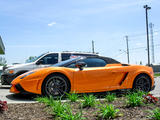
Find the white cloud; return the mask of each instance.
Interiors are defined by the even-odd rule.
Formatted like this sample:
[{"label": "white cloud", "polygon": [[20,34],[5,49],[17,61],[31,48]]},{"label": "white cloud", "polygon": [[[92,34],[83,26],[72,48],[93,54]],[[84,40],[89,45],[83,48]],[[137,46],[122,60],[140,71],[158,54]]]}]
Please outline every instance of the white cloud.
[{"label": "white cloud", "polygon": [[52,22],[47,25],[50,27],[56,24],[56,22]]}]

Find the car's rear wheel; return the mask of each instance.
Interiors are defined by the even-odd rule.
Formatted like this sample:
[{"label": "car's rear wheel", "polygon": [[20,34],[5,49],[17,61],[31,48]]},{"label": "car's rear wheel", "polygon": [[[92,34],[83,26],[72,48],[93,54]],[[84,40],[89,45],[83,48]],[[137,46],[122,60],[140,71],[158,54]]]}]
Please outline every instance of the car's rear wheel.
[{"label": "car's rear wheel", "polygon": [[133,88],[133,90],[139,90],[143,91],[148,92],[151,90],[151,85],[150,78],[148,76],[144,75],[139,75],[139,77],[138,75],[134,81]]},{"label": "car's rear wheel", "polygon": [[68,79],[64,76],[62,75],[52,75],[48,77],[47,77],[42,86],[42,94],[49,97],[50,96],[54,97],[61,96],[65,95],[65,93],[69,92],[70,88]]}]

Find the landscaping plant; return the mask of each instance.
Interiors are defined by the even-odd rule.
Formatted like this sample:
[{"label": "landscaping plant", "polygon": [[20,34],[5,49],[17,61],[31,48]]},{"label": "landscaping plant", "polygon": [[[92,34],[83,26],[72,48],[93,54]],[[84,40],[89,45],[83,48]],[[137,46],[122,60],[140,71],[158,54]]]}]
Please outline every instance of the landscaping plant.
[{"label": "landscaping plant", "polygon": [[8,101],[1,101],[0,99],[0,112],[2,112],[8,109],[7,102]]},{"label": "landscaping plant", "polygon": [[160,108],[156,108],[155,110],[151,111],[149,111],[153,114],[148,117],[154,120],[160,120]]},{"label": "landscaping plant", "polygon": [[126,94],[127,101],[126,102],[128,107],[133,107],[140,106],[144,104],[143,102],[144,100],[142,92],[133,92],[129,93],[127,96]]},{"label": "landscaping plant", "polygon": [[105,99],[109,102],[111,102],[115,100],[116,99],[116,95],[113,93],[111,94],[110,92],[109,94],[105,96]]},{"label": "landscaping plant", "polygon": [[82,108],[79,113],[77,113],[73,114],[73,113],[70,106],[68,105],[65,106],[65,111],[60,114],[60,116],[61,120],[80,120],[85,118],[83,117],[82,116]]},{"label": "landscaping plant", "polygon": [[77,101],[79,96],[74,92],[72,93],[66,93],[68,99],[72,102],[76,102]]},{"label": "landscaping plant", "polygon": [[84,95],[83,98],[84,101],[82,101],[82,106],[83,108],[90,107],[96,106],[94,105],[98,102],[96,102],[96,97],[92,95]]},{"label": "landscaping plant", "polygon": [[100,106],[99,116],[97,116],[103,119],[113,119],[119,115],[117,114],[119,111],[119,109],[115,109],[113,105],[112,104],[108,105],[108,104],[104,106]]},{"label": "landscaping plant", "polygon": [[52,106],[53,105],[55,101],[51,95],[48,99],[48,97],[38,97],[34,99],[39,102],[44,103],[47,105]]}]

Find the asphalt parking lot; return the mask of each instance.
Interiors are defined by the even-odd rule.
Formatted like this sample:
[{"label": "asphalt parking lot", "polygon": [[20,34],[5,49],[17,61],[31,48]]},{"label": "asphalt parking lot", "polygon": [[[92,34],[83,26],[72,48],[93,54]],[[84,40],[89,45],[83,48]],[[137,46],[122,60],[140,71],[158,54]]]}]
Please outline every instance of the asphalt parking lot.
[{"label": "asphalt parking lot", "polygon": [[[17,95],[15,94],[10,93],[9,90],[10,86],[1,86],[0,84],[0,100],[5,101],[7,101],[9,103],[32,103],[36,101],[34,101],[35,95],[23,94],[19,95],[18,93]],[[158,78],[155,78],[155,89],[152,91],[150,92],[156,97],[160,97],[160,77],[156,77]]]}]

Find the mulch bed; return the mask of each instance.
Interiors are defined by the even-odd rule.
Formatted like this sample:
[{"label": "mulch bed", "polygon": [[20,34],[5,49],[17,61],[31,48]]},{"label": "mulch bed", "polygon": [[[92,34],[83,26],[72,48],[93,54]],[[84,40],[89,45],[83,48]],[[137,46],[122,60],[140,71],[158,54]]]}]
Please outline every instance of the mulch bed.
[{"label": "mulch bed", "polygon": [[[22,104],[8,104],[8,110],[2,113],[0,113],[0,120],[53,120],[54,118],[48,111],[47,109],[49,109],[45,104],[41,103],[24,103]],[[115,107],[116,108],[120,109],[120,113],[123,115],[114,119],[117,120],[146,120],[150,118],[146,117],[152,113],[147,112],[149,111],[147,110],[153,110],[158,107],[159,109],[160,107],[160,101],[154,105],[155,104],[146,104],[140,107],[135,107],[131,108],[126,107],[124,98],[123,97],[119,97],[121,98],[118,98],[110,104],[113,104]],[[83,108],[83,110],[82,112],[84,117],[89,120],[97,120],[98,118],[98,111],[100,110],[96,107],[92,107],[90,108]],[[70,103],[71,105],[71,107],[74,113],[76,113],[80,111],[80,102],[75,102],[77,103]],[[105,101],[100,101],[103,105],[105,104],[109,104]]]}]

